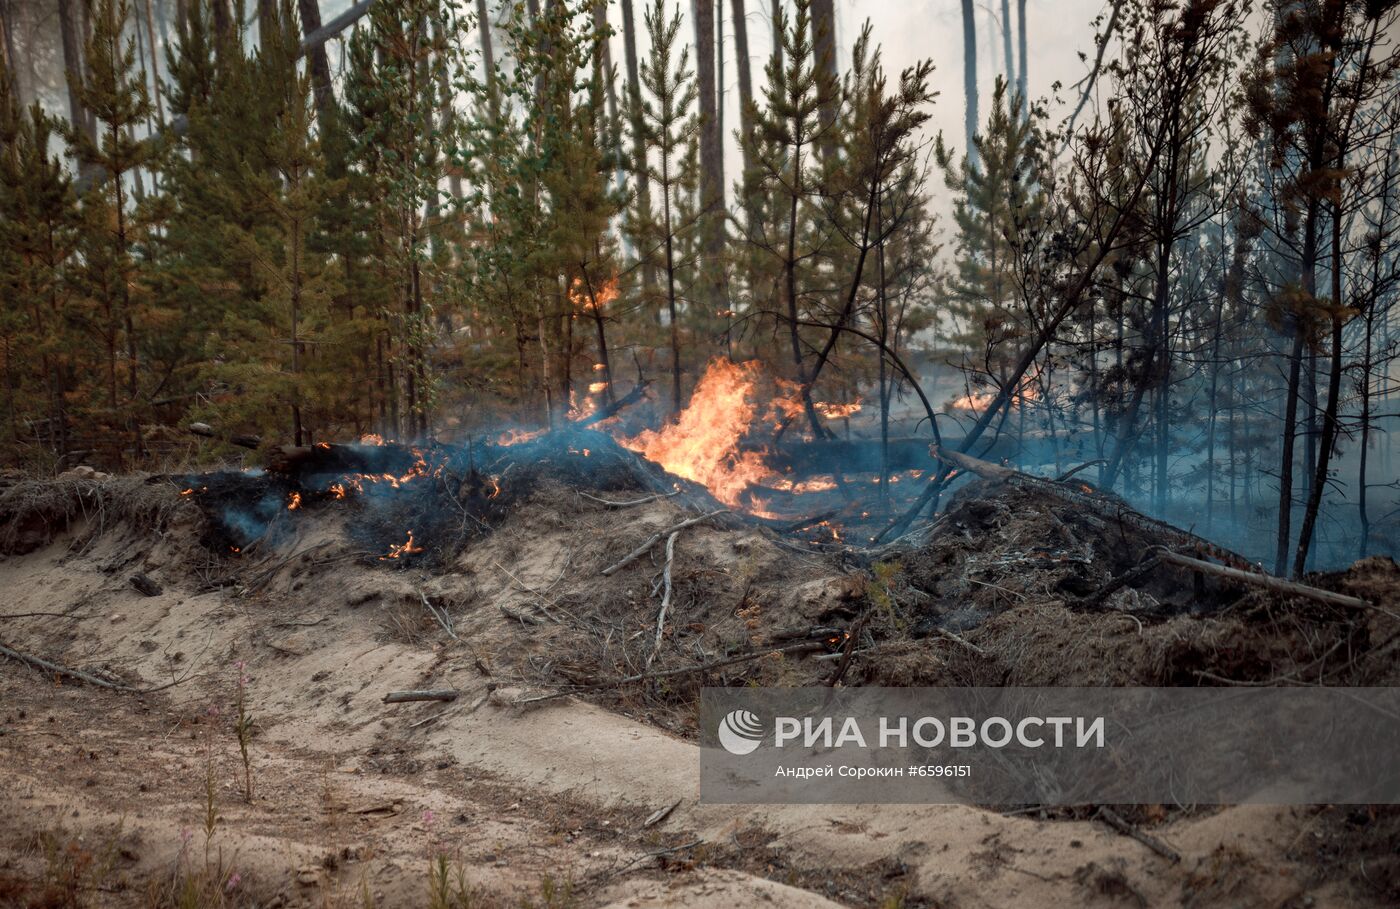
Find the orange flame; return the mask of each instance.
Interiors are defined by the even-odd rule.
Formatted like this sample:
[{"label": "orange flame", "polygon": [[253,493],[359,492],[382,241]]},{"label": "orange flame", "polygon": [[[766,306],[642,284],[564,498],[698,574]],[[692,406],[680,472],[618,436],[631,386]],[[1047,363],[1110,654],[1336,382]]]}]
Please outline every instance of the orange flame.
[{"label": "orange flame", "polygon": [[856,401],[844,404],[819,402],[815,404],[815,409],[823,416],[829,419],[844,419],[862,410],[862,402]]},{"label": "orange flame", "polygon": [[404,555],[415,553],[422,552],[424,548],[415,545],[413,531],[409,530],[407,533],[407,540],[404,544],[398,545],[391,545],[389,552],[385,555],[378,558],[382,561],[397,559]]},{"label": "orange flame", "polygon": [[501,446],[510,446],[537,439],[546,433],[544,429],[530,431],[511,429],[503,432],[495,438],[495,444]]},{"label": "orange flame", "polygon": [[575,308],[581,311],[593,311],[595,308],[600,311],[618,297],[618,283],[616,278],[611,278],[594,288],[590,297],[588,285],[580,278],[575,278],[571,285],[569,297]]},{"label": "orange flame", "polygon": [[384,446],[384,441],[381,435],[375,434],[363,434],[360,440],[360,444],[375,446]]},{"label": "orange flame", "polygon": [[704,485],[720,502],[737,507],[745,490],[772,474],[758,452],[740,452],[738,444],[760,414],[753,395],[760,375],[760,365],[755,361],[739,364],[721,358],[712,361],[694,391],[689,404],[674,421],[657,430],[645,430],[633,438],[621,440],[621,444],[663,467],[669,472]]},{"label": "orange flame", "polygon": [[302,498],[300,493],[295,491],[290,494],[287,510],[291,511],[296,510],[300,507]]}]

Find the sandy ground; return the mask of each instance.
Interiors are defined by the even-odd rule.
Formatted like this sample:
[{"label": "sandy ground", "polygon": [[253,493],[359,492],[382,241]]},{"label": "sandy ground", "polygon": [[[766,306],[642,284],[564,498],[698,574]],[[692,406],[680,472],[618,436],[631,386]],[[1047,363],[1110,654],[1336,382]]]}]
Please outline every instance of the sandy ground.
[{"label": "sandy ground", "polygon": [[[1221,906],[1240,907],[1381,905],[1354,878],[1316,859],[1333,834],[1319,809],[1245,807],[1168,818],[1151,831],[1183,856],[1176,865],[1095,821],[1049,821],[963,806],[731,807],[698,804],[698,747],[649,723],[570,698],[526,708],[511,704],[520,680],[501,677],[500,664],[552,657],[528,627],[502,613],[569,570],[587,571],[606,556],[579,543],[575,528],[524,526],[490,537],[449,573],[389,572],[359,564],[327,537],[303,535],[290,548],[232,568],[192,545],[192,515],[156,533],[142,527],[77,525],[34,552],[0,560],[0,641],[15,649],[143,686],[179,683],[147,695],[99,690],[8,661],[0,662],[0,905],[48,905],[42,895],[57,888],[86,905],[168,905],[183,880],[214,878],[231,906],[426,906],[435,858],[476,895],[472,906],[731,907]],[[249,756],[252,799],[247,801],[235,719],[239,676],[254,723]],[[385,706],[385,691],[425,687],[462,689],[457,702]],[[452,604],[453,639],[424,614],[419,592]],[[164,592],[145,597],[127,582],[137,570],[152,576]],[[717,532],[696,536],[700,547],[726,545]],[[561,561],[560,539],[576,547]]]}]

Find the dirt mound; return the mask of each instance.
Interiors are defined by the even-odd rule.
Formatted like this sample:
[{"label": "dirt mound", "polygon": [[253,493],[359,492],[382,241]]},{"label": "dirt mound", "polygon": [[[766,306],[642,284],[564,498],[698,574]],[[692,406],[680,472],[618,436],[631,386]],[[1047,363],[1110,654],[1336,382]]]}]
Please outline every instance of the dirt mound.
[{"label": "dirt mound", "polygon": [[94,534],[104,533],[124,523],[139,533],[160,533],[181,510],[182,503],[174,488],[157,478],[137,476],[96,479],[77,476],[43,480],[13,475],[0,476],[0,555],[26,554],[49,544],[56,537],[80,521]]}]

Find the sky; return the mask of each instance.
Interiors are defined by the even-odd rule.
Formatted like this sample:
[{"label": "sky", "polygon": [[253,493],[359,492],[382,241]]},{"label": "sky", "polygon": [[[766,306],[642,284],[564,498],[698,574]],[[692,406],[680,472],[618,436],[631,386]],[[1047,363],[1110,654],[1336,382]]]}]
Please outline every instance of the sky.
[{"label": "sky", "polygon": [[[892,75],[926,57],[934,63],[931,86],[940,94],[930,113],[929,138],[941,130],[952,147],[962,148],[964,110],[961,0],[836,0],[838,62],[843,72],[849,64],[851,46],[865,21],[870,20],[874,41],[881,46],[887,72]],[[1056,80],[1064,84],[1067,101],[1074,95],[1069,87],[1084,77],[1089,67],[1079,54],[1093,55],[1094,18],[1105,9],[1105,0],[1026,0],[1028,89],[1033,98],[1048,97]],[[985,117],[996,77],[1002,73],[1001,0],[974,0],[977,22],[980,113]],[[745,0],[754,91],[761,89],[764,65],[772,47],[770,0]],[[739,106],[732,21],[732,0],[715,0],[723,19],[725,70],[723,79],[726,134],[738,125]],[[610,15],[616,34],[612,40],[612,59],[620,74],[625,72],[620,3],[610,0]],[[691,0],[667,0],[668,11],[679,7],[684,18],[683,39],[693,43]],[[641,14],[652,0],[633,0],[640,55],[645,56],[648,44]],[[351,5],[352,0],[321,0],[324,22]],[[726,174],[738,175],[740,153],[728,134]],[[1015,21],[1017,2],[1009,0],[1011,16]]]}]

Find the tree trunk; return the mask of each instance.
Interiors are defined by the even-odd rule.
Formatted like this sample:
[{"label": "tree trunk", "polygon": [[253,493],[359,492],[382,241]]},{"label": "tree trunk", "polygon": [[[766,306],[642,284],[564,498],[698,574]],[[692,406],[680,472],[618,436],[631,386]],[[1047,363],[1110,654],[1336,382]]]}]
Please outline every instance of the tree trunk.
[{"label": "tree trunk", "polygon": [[1344,350],[1343,339],[1344,321],[1342,309],[1342,215],[1340,203],[1333,202],[1332,221],[1332,241],[1333,259],[1331,271],[1331,360],[1328,381],[1328,400],[1323,416],[1323,427],[1317,450],[1316,462],[1295,553],[1293,577],[1301,577],[1305,572],[1313,534],[1322,499],[1327,485],[1327,475],[1337,437]]},{"label": "tree trunk", "polygon": [[752,166],[752,150],[750,146],[753,126],[749,119],[749,110],[753,100],[751,66],[747,33],[745,0],[732,0],[732,21],[733,25],[740,106],[740,131],[744,141],[742,151],[746,170]]},{"label": "tree trunk", "polygon": [[[834,0],[811,0],[811,25],[815,55],[815,66],[818,73],[823,73],[836,84],[838,73],[835,43],[836,23],[835,19]],[[839,94],[832,91],[818,113],[824,139],[820,146],[823,154],[829,154],[835,147],[835,137],[833,133],[839,100]]]},{"label": "tree trunk", "polygon": [[700,157],[700,194],[701,210],[700,227],[704,248],[703,262],[700,270],[699,281],[707,310],[713,310],[719,301],[717,275],[723,250],[723,196],[721,162],[723,149],[718,130],[716,94],[714,0],[695,0],[696,68],[700,121],[699,145]]},{"label": "tree trunk", "polygon": [[674,236],[672,220],[670,165],[669,155],[662,153],[662,174],[663,210],[665,237],[665,263],[667,283],[667,299],[669,318],[670,341],[672,353],[672,412],[677,415],[682,407],[680,341],[679,332],[674,253]]},{"label": "tree trunk", "polygon": [[[622,130],[615,83],[613,79],[613,66],[611,54],[611,38],[605,36],[608,30],[607,13],[608,3],[604,0],[594,0],[593,8],[595,29],[599,36],[601,56],[601,78],[605,92],[607,109],[607,134],[613,146],[620,155],[622,143]],[[625,186],[624,169],[619,165],[617,176],[618,186]],[[485,0],[478,0],[479,5],[484,4]]]},{"label": "tree trunk", "polygon": [[965,128],[966,154],[970,165],[975,165],[977,158],[975,139],[979,126],[977,72],[975,10],[972,0],[962,0],[962,9],[964,60]]},{"label": "tree trunk", "polygon": [[64,65],[67,73],[67,78],[70,120],[74,128],[82,130],[94,139],[91,121],[79,93],[84,82],[84,71],[82,29],[76,5],[82,0],[58,0],[58,13]]},{"label": "tree trunk", "polygon": [[783,65],[784,56],[783,45],[784,19],[782,13],[782,0],[771,0],[770,24],[772,35],[773,59],[779,68]]},{"label": "tree trunk", "polygon": [[216,37],[221,41],[229,39],[233,35],[234,27],[233,17],[230,11],[227,0],[211,0],[212,12],[212,20]]},{"label": "tree trunk", "polygon": [[[309,66],[316,108],[322,131],[326,130],[337,114],[336,110],[332,77],[325,44],[319,43],[308,49]],[[304,39],[323,28],[318,0],[296,0]]]},{"label": "tree trunk", "polygon": [[[142,0],[142,9],[137,14],[138,18],[143,14],[151,65],[150,76],[153,92],[154,109],[159,126],[163,130],[165,126],[164,104],[162,94],[158,48],[154,23],[154,17],[152,7],[152,0]],[[140,28],[141,22],[137,21],[136,28]]]},{"label": "tree trunk", "polygon": [[[651,215],[650,185],[642,108],[642,95],[639,70],[633,0],[620,0],[623,23],[625,64],[627,72],[627,88],[628,116],[632,131],[633,147],[632,172],[636,181],[637,206]],[[647,253],[642,266],[642,281],[644,293],[649,296],[655,291],[658,281],[656,270],[651,254]]]},{"label": "tree trunk", "polygon": [[1018,0],[1018,29],[1019,63],[1017,74],[1019,100],[1020,98],[1019,111],[1023,116],[1028,108],[1027,63],[1026,0]]},{"label": "tree trunk", "polygon": [[1008,87],[1017,84],[1012,47],[1012,26],[1010,6],[1010,0],[1001,0],[1001,18],[1004,58],[1004,66],[1006,83]]}]

